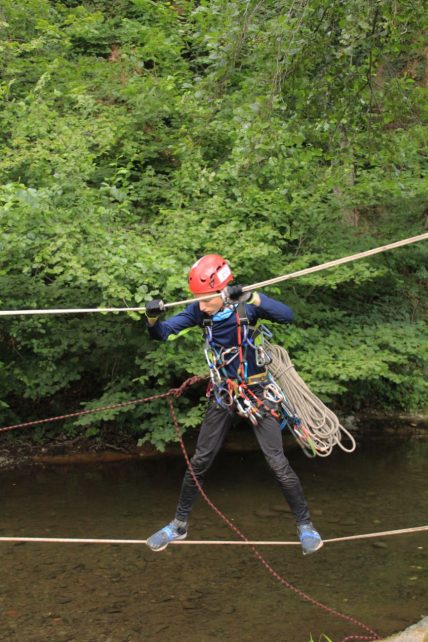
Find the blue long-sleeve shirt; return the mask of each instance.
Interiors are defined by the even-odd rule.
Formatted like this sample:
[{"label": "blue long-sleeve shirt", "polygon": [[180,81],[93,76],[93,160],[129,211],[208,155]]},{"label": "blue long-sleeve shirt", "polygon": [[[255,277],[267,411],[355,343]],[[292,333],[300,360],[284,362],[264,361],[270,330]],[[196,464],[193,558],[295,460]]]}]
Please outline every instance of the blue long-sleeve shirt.
[{"label": "blue long-sleeve shirt", "polygon": [[[157,320],[153,326],[147,326],[150,338],[166,341],[171,334],[178,334],[185,329],[197,326],[202,327],[205,319],[210,318],[200,310],[198,301],[190,304],[181,312],[165,320]],[[271,298],[264,294],[260,294],[260,305],[245,304],[246,314],[250,325],[255,325],[258,319],[265,319],[283,324],[293,322],[294,314],[289,306]],[[228,318],[219,320],[212,318],[212,340],[218,346],[229,348],[237,346],[238,342],[237,335],[237,325],[236,314],[232,313]],[[248,376],[263,372],[264,368],[256,365],[255,350],[248,348],[246,356],[248,364]],[[227,368],[229,378],[236,378],[240,360],[234,359]]]}]

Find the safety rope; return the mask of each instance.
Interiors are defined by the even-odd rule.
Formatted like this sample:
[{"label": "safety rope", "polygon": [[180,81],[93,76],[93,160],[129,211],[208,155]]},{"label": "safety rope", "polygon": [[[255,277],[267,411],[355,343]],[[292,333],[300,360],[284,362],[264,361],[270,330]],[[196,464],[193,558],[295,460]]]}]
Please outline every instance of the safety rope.
[{"label": "safety rope", "polygon": [[[29,426],[33,426],[81,415],[94,413],[106,409],[113,409],[139,403],[144,403],[154,399],[167,398],[171,415],[185,460],[197,488],[206,502],[211,508],[239,538],[242,543],[250,547],[255,557],[269,572],[282,585],[313,605],[337,617],[353,624],[365,631],[371,635],[353,635],[343,638],[342,642],[349,642],[353,640],[380,640],[379,635],[372,629],[358,620],[326,605],[305,593],[287,580],[272,567],[256,548],[256,544],[250,541],[232,521],[213,504],[204,491],[193,469],[181,436],[180,428],[175,412],[172,396],[179,397],[189,385],[203,379],[200,377],[192,377],[187,380],[177,389],[172,389],[168,392],[145,398],[110,405],[103,408],[90,409],[47,419],[38,420],[1,428],[0,432]],[[287,280],[333,267],[423,240],[428,239],[428,233],[370,250],[332,261],[245,287],[244,291],[254,290]],[[145,311],[144,307],[136,308],[106,308],[84,309],[40,310],[20,310],[0,311],[0,316],[28,315],[37,314],[61,314],[99,312]],[[167,308],[192,302],[196,299],[191,299],[172,303],[164,304]],[[0,541],[30,541],[30,538],[0,538]],[[31,542],[45,540],[49,538],[31,538]],[[64,541],[68,538],[51,538]],[[427,527],[417,527],[422,531]],[[210,298],[206,296],[198,299]],[[352,536],[357,538],[362,536]]]},{"label": "safety rope", "polygon": [[[184,382],[181,387],[158,395],[108,406],[102,409],[112,409],[167,397],[171,415],[185,460],[195,483],[201,495],[212,509],[245,544],[249,546],[257,559],[272,575],[279,582],[285,587],[319,608],[339,618],[352,623],[369,633],[369,636],[357,635],[346,636],[341,642],[349,642],[353,640],[365,640],[369,641],[381,639],[375,631],[355,618],[342,613],[316,600],[295,586],[274,570],[257,549],[255,544],[248,539],[211,501],[203,490],[194,472],[188,455],[181,437],[181,433],[171,396],[179,397],[190,384],[202,379],[199,377],[192,377]],[[245,292],[257,289],[302,276],[368,257],[386,251],[428,239],[428,233],[420,235],[346,257],[284,275],[251,285],[243,288]],[[0,311],[0,316],[32,315],[37,314],[77,314],[98,312],[102,313],[113,312],[145,312],[145,307],[128,307],[124,308],[66,309],[42,310],[14,310]],[[71,417],[99,412],[102,408],[98,408],[62,415],[57,417],[18,424],[1,428],[0,432],[28,426],[33,426]],[[195,299],[189,299],[165,304],[165,309],[194,302],[196,300],[202,300],[212,295]]]},{"label": "safety rope", "polygon": [[[247,286],[243,288],[243,292],[252,291],[288,280],[303,276],[365,258],[394,249],[428,239],[428,233],[424,233],[416,236],[405,239],[382,246],[327,262],[291,273],[280,276]],[[48,309],[4,310],[0,311],[0,316],[37,315],[68,314],[102,313],[119,312],[145,312],[145,307],[126,307],[120,308],[105,307],[101,308],[63,309]],[[204,296],[164,304],[166,309],[189,304],[195,301],[199,301],[211,298],[212,294]]]},{"label": "safety rope", "polygon": [[[297,417],[297,422],[289,421],[289,427],[293,435],[300,444],[305,453],[311,456],[317,455],[325,458],[330,455],[334,446],[338,445],[343,451],[350,453],[356,449],[356,441],[350,432],[340,424],[338,417],[312,392],[297,372],[285,348],[272,344],[265,339],[265,346],[272,360],[268,367],[268,369],[284,394],[287,401]],[[344,434],[349,442],[349,446],[345,446],[341,441]]]},{"label": "safety rope", "polygon": [[[136,539],[75,538],[58,537],[1,536],[0,543],[56,543],[89,544],[100,545],[104,544],[125,545],[144,545],[148,540]],[[239,540],[177,540],[171,542],[172,545],[188,545],[227,546],[300,546],[300,542],[294,541],[253,541],[247,540],[243,541]],[[323,539],[324,544],[366,539],[379,538],[390,536],[428,531],[428,525],[416,527],[396,530],[363,534],[326,539]]]},{"label": "safety rope", "polygon": [[256,558],[277,581],[300,597],[317,607],[339,618],[349,622],[361,628],[370,634],[370,636],[354,635],[343,638],[342,642],[349,642],[352,640],[364,640],[371,641],[380,639],[379,635],[372,629],[358,620],[326,605],[312,597],[291,583],[276,571],[244,534],[209,498],[203,489],[194,471],[182,438],[181,433],[172,398],[168,396],[168,403],[170,408],[170,412],[183,455],[190,473],[199,492],[205,501],[209,506],[227,525],[238,537],[239,539],[247,544]]},{"label": "safety rope", "polygon": [[92,414],[108,410],[116,409],[128,406],[140,404],[159,399],[166,398],[170,396],[180,396],[189,386],[206,380],[208,378],[195,375],[189,378],[177,389],[171,389],[167,392],[115,404],[99,407],[92,409],[83,410],[57,416],[6,426],[0,428],[0,433],[22,428],[33,427],[40,425],[68,419],[84,415]]},{"label": "safety rope", "polygon": [[[133,400],[133,403],[143,403],[155,399],[166,398],[168,402],[171,416],[184,458],[194,481],[201,495],[210,507],[227,525],[238,537],[241,542],[249,546],[255,557],[277,581],[300,597],[332,615],[358,626],[370,634],[369,636],[358,635],[348,636],[341,641],[348,642],[352,640],[365,640],[370,641],[380,639],[375,631],[355,618],[342,613],[320,602],[292,584],[276,571],[261,554],[256,547],[230,519],[224,515],[207,496],[195,474],[184,444],[174,406],[173,397],[179,398],[189,386],[202,380],[203,378],[195,376],[186,380],[180,387],[158,395],[154,395],[143,399]],[[0,430],[4,431],[27,425],[36,425],[85,413],[100,411],[98,408],[53,418],[6,427]],[[15,538],[5,538],[1,537],[0,541],[25,541]],[[23,538],[27,541],[37,541],[45,540],[49,538]],[[67,540],[67,538],[51,538],[55,540]],[[124,404],[115,404],[116,408]],[[132,402],[124,402],[126,406]]]}]

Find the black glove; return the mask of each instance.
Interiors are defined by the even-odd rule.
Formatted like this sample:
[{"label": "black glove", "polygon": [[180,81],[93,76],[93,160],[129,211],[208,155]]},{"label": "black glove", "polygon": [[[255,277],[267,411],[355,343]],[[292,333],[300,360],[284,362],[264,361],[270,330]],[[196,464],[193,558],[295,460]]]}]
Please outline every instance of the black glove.
[{"label": "black glove", "polygon": [[147,318],[151,319],[155,319],[159,317],[164,313],[165,309],[165,305],[162,299],[155,299],[148,302],[145,307],[145,311]]},{"label": "black glove", "polygon": [[226,286],[222,291],[221,295],[223,299],[224,303],[248,302],[252,297],[254,293],[250,291],[248,292],[243,292],[243,286],[238,284]]}]

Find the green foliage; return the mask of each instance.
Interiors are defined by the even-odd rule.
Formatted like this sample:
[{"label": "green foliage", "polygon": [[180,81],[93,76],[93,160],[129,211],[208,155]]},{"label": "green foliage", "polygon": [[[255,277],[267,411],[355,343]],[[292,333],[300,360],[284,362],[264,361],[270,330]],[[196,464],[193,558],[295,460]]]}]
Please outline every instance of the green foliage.
[{"label": "green foliage", "polygon": [[[230,260],[241,283],[255,282],[419,233],[426,224],[426,57],[423,46],[427,15],[422,0],[412,2],[315,0],[299,4],[286,0],[272,2],[105,0],[68,1],[4,0],[0,13],[0,245],[0,305],[2,309],[141,305],[160,293],[165,300],[184,299],[187,267],[204,252],[219,251]],[[296,326],[275,328],[276,339],[288,346],[300,373],[323,399],[341,406],[415,409],[426,405],[426,244],[421,244],[293,281],[266,291],[290,303],[297,313]],[[6,422],[74,409],[79,402],[88,408],[152,394],[176,385],[188,375],[205,371],[197,330],[172,343],[150,343],[140,315],[3,318],[0,323],[1,417]],[[175,436],[164,401],[86,417],[66,424],[69,431],[84,427],[94,433],[111,423],[161,447]],[[197,398],[179,401],[183,427],[197,426],[202,410]]]}]

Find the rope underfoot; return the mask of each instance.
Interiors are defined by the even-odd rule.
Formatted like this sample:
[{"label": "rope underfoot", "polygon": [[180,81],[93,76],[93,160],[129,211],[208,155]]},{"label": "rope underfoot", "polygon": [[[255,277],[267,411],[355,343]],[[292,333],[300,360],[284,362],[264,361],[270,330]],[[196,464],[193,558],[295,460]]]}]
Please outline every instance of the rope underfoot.
[{"label": "rope underfoot", "polygon": [[168,402],[172,419],[180,444],[181,449],[187,465],[197,488],[203,498],[210,507],[227,525],[236,535],[250,547],[254,555],[258,560],[274,578],[286,588],[297,594],[300,597],[332,615],[356,625],[370,634],[370,636],[357,635],[345,637],[341,642],[349,642],[352,640],[363,640],[372,641],[380,639],[379,635],[372,629],[358,620],[352,617],[342,613],[326,605],[310,596],[300,589],[292,584],[276,571],[265,559],[239,528],[237,528],[225,514],[220,511],[208,497],[204,491],[195,474],[181,436],[181,433],[172,398],[168,397]]},{"label": "rope underfoot", "polygon": [[[238,536],[241,541],[233,544],[245,544],[249,546],[257,559],[268,571],[272,576],[286,588],[292,591],[305,600],[325,611],[337,617],[352,623],[368,632],[370,636],[357,635],[347,636],[341,642],[351,642],[351,640],[364,640],[371,641],[380,639],[377,633],[372,629],[354,618],[325,605],[296,587],[275,571],[259,552],[255,545],[270,544],[279,544],[272,542],[251,542],[211,501],[203,490],[194,472],[182,439],[180,429],[176,415],[172,397],[180,397],[189,386],[204,380],[206,377],[193,376],[189,378],[178,388],[172,389],[165,393],[99,408],[80,411],[46,419],[32,421],[0,428],[1,433],[9,430],[38,425],[82,415],[95,413],[101,410],[118,408],[134,404],[144,403],[156,399],[167,398],[173,422],[187,466],[200,493],[210,507],[228,526]],[[145,540],[101,540],[58,538],[22,538],[0,537],[0,542],[53,542],[64,543],[68,542],[79,543],[145,543]],[[401,532],[408,532],[418,530],[428,530],[428,527],[417,527],[413,529],[405,529]],[[348,538],[338,538],[326,541],[338,541],[346,539],[357,539],[365,536],[352,536]],[[281,542],[281,544],[298,545],[298,542]],[[387,532],[380,535],[384,536],[393,532]],[[190,543],[209,543],[207,542],[187,542]],[[373,536],[376,534],[370,534],[365,537]]]},{"label": "rope underfoot", "polygon": [[[72,538],[52,537],[22,537],[21,536],[0,537],[0,542],[9,543],[61,543],[84,544],[135,544],[139,545],[147,543],[147,540],[139,539]],[[251,546],[300,546],[300,543],[296,541],[270,541],[230,540],[189,540],[177,540],[170,543],[172,545],[181,545],[236,546],[248,545]],[[428,531],[428,525],[417,527],[373,533],[355,535],[326,539],[323,540],[324,544],[375,538]]]}]

